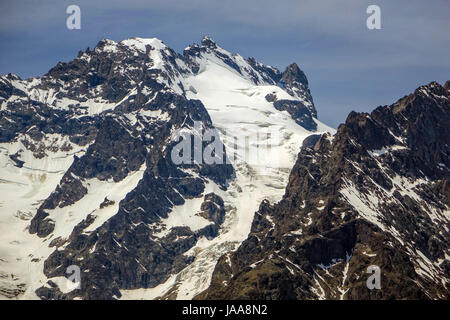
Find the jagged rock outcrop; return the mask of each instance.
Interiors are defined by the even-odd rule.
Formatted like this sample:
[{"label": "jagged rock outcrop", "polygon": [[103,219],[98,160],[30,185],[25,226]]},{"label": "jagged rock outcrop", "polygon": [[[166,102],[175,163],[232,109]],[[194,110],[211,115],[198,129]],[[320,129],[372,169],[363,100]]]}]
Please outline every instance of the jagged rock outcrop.
[{"label": "jagged rock outcrop", "polygon": [[[449,181],[450,177],[450,105],[449,81],[444,87],[434,81],[389,106],[379,107],[369,114],[352,112],[333,138],[328,135],[314,136],[306,141],[291,172],[285,195],[278,204],[263,202],[255,216],[250,234],[237,251],[221,257],[215,269],[210,287],[196,299],[449,299],[450,271],[449,267],[450,231]],[[370,290],[367,285],[370,266],[379,267],[382,287]]]},{"label": "jagged rock outcrop", "polygon": [[303,71],[299,69],[298,64],[294,63],[289,65],[283,73],[274,75],[273,79],[281,85],[292,97],[296,97],[298,99],[280,99],[274,94],[269,94],[265,97],[267,101],[272,102],[276,109],[282,111],[287,111],[296,122],[303,127],[314,132],[317,128],[317,125],[313,118],[317,118],[317,112],[314,106],[312,97],[309,88],[307,79]]},{"label": "jagged rock outcrop", "polygon": [[296,63],[291,63],[282,74],[280,82],[287,90],[292,96],[297,96],[301,97],[303,101],[311,101],[311,104],[306,103],[305,105],[311,113],[311,116],[317,118],[317,112],[314,107],[312,103],[312,98],[311,94],[309,90],[309,86],[308,81],[304,72],[300,69]]}]

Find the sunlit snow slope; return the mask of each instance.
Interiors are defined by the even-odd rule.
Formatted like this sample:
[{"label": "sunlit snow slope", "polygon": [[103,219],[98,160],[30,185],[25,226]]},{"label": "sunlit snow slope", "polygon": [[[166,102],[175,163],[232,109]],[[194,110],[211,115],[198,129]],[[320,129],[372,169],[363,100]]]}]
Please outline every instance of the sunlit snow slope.
[{"label": "sunlit snow slope", "polygon": [[[40,275],[43,261],[36,257],[42,254],[47,257],[53,249],[44,246],[41,239],[28,233],[27,228],[32,217],[41,203],[48,197],[58,184],[64,173],[72,163],[74,154],[81,155],[85,150],[81,148],[75,148],[69,152],[58,150],[41,159],[35,158],[30,151],[23,155],[26,164],[19,169],[9,157],[19,150],[27,150],[20,141],[15,143],[0,143],[0,299],[16,297],[19,293],[23,298],[36,298],[33,291],[29,291],[30,283]],[[51,135],[44,140],[45,144],[54,146],[59,149],[66,141],[57,135]]]}]

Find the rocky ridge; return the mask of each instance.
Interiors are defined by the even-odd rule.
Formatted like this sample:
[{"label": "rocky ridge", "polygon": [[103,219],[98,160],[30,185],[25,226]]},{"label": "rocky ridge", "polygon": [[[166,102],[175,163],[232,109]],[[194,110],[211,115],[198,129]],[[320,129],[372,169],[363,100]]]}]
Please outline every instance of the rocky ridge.
[{"label": "rocky ridge", "polygon": [[[236,251],[222,256],[215,268],[210,287],[195,298],[205,299],[449,299],[448,288],[450,281],[449,256],[450,242],[450,191],[449,187],[450,171],[450,81],[443,85],[433,82],[420,88],[390,106],[379,107],[369,114],[352,112],[334,135],[314,135],[307,138],[291,172],[285,194],[280,202],[273,204],[262,202],[254,218],[249,236]],[[370,290],[367,285],[369,266],[379,267],[382,287]]]}]

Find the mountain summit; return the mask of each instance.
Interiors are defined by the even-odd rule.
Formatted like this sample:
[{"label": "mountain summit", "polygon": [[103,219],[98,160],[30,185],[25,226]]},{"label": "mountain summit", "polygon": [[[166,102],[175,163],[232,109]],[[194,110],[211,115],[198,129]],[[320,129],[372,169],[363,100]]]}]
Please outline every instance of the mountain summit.
[{"label": "mountain summit", "polygon": [[[0,294],[9,298],[75,299],[155,298],[169,292],[173,298],[190,298],[207,288],[216,261],[221,255],[233,250],[247,237],[254,213],[263,199],[280,200],[296,155],[304,138],[315,132],[335,131],[319,122],[304,74],[297,68],[290,67],[283,73],[272,67],[227,51],[205,36],[200,44],[192,44],[179,55],[158,39],[131,38],[118,42],[106,39],[99,42],[95,48],[82,51],[70,62],[60,62],[44,76],[23,80],[11,73],[0,77],[0,162],[1,223],[4,240],[0,245]],[[181,165],[174,162],[173,155],[180,142],[178,136],[193,137],[193,151]],[[223,148],[223,163],[203,161],[194,155],[209,148],[212,140],[219,146],[212,158]],[[67,271],[75,267],[81,271],[81,283],[77,289],[67,285]],[[217,137],[202,138],[217,133]]]}]

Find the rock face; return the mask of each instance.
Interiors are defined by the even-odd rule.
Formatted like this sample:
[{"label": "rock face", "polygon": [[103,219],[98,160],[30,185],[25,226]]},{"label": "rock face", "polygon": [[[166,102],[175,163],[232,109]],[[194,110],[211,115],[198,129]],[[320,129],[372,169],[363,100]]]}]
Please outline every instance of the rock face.
[{"label": "rock face", "polygon": [[302,97],[302,100],[306,102],[306,107],[310,111],[312,117],[317,117],[317,113],[313,105],[307,103],[308,101],[312,101],[312,97],[310,93],[308,85],[308,81],[304,72],[300,69],[296,63],[292,63],[292,64],[288,66],[281,76],[280,82],[287,90],[292,96],[297,96]]},{"label": "rock face", "polygon": [[[121,290],[155,287],[190,264],[194,258],[189,252],[200,239],[214,239],[222,231],[225,218],[233,212],[222,198],[230,183],[236,183],[236,168],[227,161],[227,151],[223,150],[223,163],[198,162],[194,156],[197,149],[205,150],[209,142],[203,140],[200,145],[190,144],[193,151],[187,163],[175,164],[171,154],[178,143],[177,134],[186,132],[195,138],[216,128],[204,103],[191,97],[199,92],[191,83],[212,63],[225,69],[243,83],[263,92],[273,89],[274,100],[269,103],[261,98],[271,109],[266,116],[286,116],[279,111],[286,110],[296,123],[306,135],[317,129],[316,113],[305,76],[295,64],[282,73],[274,68],[226,51],[206,36],[199,45],[195,44],[185,49],[182,56],[157,39],[132,38],[118,42],[102,39],[93,50],[81,51],[73,61],[58,64],[42,77],[23,80],[12,74],[0,77],[0,136],[1,182],[20,185],[16,180],[23,176],[30,176],[32,190],[19,200],[17,206],[9,200],[4,219],[14,215],[29,221],[28,231],[32,236],[20,251],[31,250],[23,257],[15,257],[15,248],[8,246],[8,270],[20,269],[22,273],[18,278],[36,277],[25,283],[0,285],[0,294],[19,296],[26,291],[26,298],[35,295],[43,299],[112,299],[121,297]],[[81,288],[68,291],[61,282],[71,265],[77,265],[82,271]],[[11,261],[29,261],[29,265],[15,268]],[[252,96],[243,91],[244,98]]]},{"label": "rock face", "polygon": [[[450,183],[450,81],[443,86],[432,82],[389,106],[379,107],[370,114],[352,112],[333,138],[327,134],[306,139],[291,173],[284,197],[280,202],[273,205],[264,201],[255,215],[250,235],[235,252],[222,256],[216,266],[210,287],[196,298],[202,299],[449,299],[450,271]],[[368,289],[367,282],[375,265],[380,271],[380,288]]]},{"label": "rock face", "polygon": [[309,88],[307,79],[303,71],[301,71],[297,64],[295,63],[289,65],[283,73],[274,75],[273,79],[277,82],[292,96],[297,98],[296,100],[290,99],[280,99],[274,94],[270,94],[266,95],[266,100],[273,103],[276,109],[282,111],[287,111],[297,123],[308,130],[316,131],[317,125],[313,119],[317,117],[317,112],[314,106],[312,97]]},{"label": "rock face", "polygon": [[314,119],[315,115],[305,106],[303,102],[299,101],[291,100],[277,100],[273,102],[274,106],[277,110],[283,111],[287,111],[296,122],[298,124],[310,131],[314,131],[317,129],[317,125]]}]

